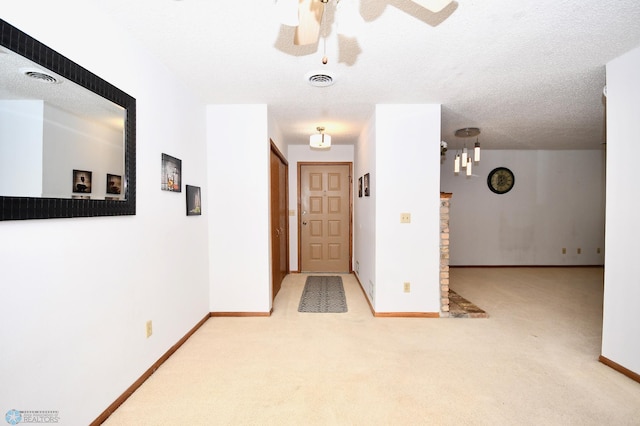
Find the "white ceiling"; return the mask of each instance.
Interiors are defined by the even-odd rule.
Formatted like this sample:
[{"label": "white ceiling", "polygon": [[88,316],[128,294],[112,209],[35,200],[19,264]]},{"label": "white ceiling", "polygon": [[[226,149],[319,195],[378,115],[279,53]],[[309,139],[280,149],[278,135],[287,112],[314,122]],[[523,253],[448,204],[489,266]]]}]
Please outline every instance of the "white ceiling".
[{"label": "white ceiling", "polygon": [[[206,103],[266,103],[282,129],[285,144],[306,144],[317,125],[324,125],[336,144],[353,144],[378,103],[442,103],[442,138],[454,149],[465,141],[454,136],[455,129],[479,126],[482,147],[498,149],[576,149],[599,148],[604,141],[604,107],[605,63],[640,45],[640,0],[457,0],[436,15],[407,0],[360,0],[360,12],[366,23],[355,39],[338,38],[333,24],[335,0],[330,1],[325,17],[327,66],[322,64],[324,41],[313,48],[293,46],[293,28],[280,25],[273,0],[112,0],[100,2],[105,11],[150,49]],[[312,87],[304,78],[312,70],[333,73],[336,83],[329,87]]]}]

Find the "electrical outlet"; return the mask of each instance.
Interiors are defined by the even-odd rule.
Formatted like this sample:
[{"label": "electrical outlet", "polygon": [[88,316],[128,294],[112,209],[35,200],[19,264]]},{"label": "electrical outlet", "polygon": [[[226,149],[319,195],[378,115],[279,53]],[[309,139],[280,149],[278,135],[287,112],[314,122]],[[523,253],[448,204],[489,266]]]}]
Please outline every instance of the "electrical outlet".
[{"label": "electrical outlet", "polygon": [[400,223],[411,223],[411,214],[409,213],[401,213]]},{"label": "electrical outlet", "polygon": [[562,248],[562,254],[566,254],[566,248]]},{"label": "electrical outlet", "polygon": [[581,248],[577,248],[577,254],[581,254]]},{"label": "electrical outlet", "polygon": [[597,254],[600,254],[601,252],[601,248],[597,248]]},{"label": "electrical outlet", "polygon": [[149,338],[152,334],[153,330],[152,329],[152,321],[150,320],[146,322],[146,337]]},{"label": "electrical outlet", "polygon": [[409,293],[410,291],[410,282],[404,282],[404,291],[405,293]]}]

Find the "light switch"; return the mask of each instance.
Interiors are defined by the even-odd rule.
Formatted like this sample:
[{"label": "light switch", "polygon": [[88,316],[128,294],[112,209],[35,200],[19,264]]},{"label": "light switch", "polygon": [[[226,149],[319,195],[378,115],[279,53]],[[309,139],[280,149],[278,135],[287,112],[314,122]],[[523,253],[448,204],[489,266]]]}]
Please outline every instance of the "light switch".
[{"label": "light switch", "polygon": [[400,223],[411,223],[411,214],[409,213],[401,213]]}]

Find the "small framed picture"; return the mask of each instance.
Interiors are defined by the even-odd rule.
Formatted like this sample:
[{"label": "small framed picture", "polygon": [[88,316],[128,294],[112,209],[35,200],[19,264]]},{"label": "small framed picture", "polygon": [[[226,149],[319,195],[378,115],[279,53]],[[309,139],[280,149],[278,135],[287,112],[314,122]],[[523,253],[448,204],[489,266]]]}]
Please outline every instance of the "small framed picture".
[{"label": "small framed picture", "polygon": [[92,193],[92,184],[91,186],[92,178],[92,171],[75,170],[74,168],[73,173],[73,193]]},{"label": "small framed picture", "polygon": [[370,196],[370,177],[369,173],[368,173],[364,175],[364,195],[366,196]]},{"label": "small framed picture", "polygon": [[358,182],[358,197],[362,197],[363,195],[363,177],[359,177]]},{"label": "small framed picture", "polygon": [[106,194],[120,194],[122,186],[122,177],[119,175],[107,174],[106,187]]},{"label": "small framed picture", "polygon": [[200,187],[188,185],[186,185],[186,212],[187,216],[201,215],[202,210],[201,197],[201,191]]},{"label": "small framed picture", "polygon": [[162,155],[161,172],[161,189],[166,191],[181,192],[181,160],[163,153]]}]

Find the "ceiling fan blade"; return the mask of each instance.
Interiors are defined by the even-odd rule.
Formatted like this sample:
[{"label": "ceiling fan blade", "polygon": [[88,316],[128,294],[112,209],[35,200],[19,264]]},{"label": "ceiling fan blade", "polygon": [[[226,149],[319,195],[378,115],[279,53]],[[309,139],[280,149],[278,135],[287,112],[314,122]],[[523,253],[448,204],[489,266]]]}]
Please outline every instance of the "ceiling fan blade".
[{"label": "ceiling fan blade", "polygon": [[438,13],[439,12],[452,2],[452,0],[411,0],[415,3],[421,6],[434,13]]},{"label": "ceiling fan blade", "polygon": [[299,45],[307,45],[317,43],[320,33],[320,29],[324,8],[324,4],[317,0],[300,0],[299,5],[299,23],[294,36],[294,44]]}]

